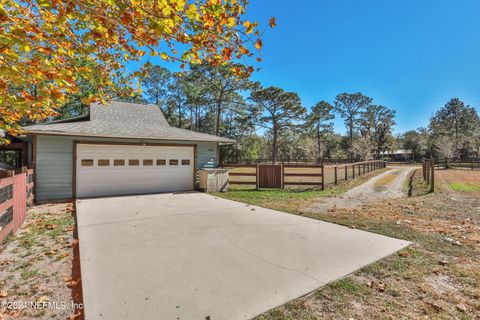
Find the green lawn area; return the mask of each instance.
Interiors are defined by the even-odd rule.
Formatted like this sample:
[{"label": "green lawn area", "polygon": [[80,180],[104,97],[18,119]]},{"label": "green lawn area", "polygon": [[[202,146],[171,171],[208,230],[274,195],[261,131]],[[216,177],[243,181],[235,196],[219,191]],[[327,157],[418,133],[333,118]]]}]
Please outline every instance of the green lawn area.
[{"label": "green lawn area", "polygon": [[463,183],[455,182],[454,183],[450,183],[449,186],[452,190],[456,191],[465,192],[480,192],[480,184],[467,183]]}]

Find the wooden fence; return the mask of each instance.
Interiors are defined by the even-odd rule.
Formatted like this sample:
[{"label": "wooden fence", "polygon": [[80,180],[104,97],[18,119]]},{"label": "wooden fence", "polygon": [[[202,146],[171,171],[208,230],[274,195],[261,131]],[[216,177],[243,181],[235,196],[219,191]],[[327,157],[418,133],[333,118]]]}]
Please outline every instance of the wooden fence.
[{"label": "wooden fence", "polygon": [[353,163],[322,165],[308,164],[224,164],[221,167],[231,169],[228,176],[233,177],[228,184],[237,185],[255,185],[257,189],[264,188],[284,188],[287,186],[305,186],[318,187],[323,190],[328,186],[337,185],[342,182],[344,182],[385,167],[387,162],[379,160],[366,161]]},{"label": "wooden fence", "polygon": [[432,159],[428,160],[423,160],[422,163],[422,169],[423,179],[425,182],[429,187],[429,191],[432,192],[435,190],[435,161]]},{"label": "wooden fence", "polygon": [[0,180],[0,241],[3,241],[9,234],[13,234],[20,228],[26,217],[27,207],[33,205],[34,197],[33,189],[34,187],[33,177],[34,173],[33,169],[28,169],[25,167],[17,174],[13,171],[6,172],[5,177]]},{"label": "wooden fence", "polygon": [[227,158],[220,161],[221,163],[230,164],[245,164],[252,165],[261,164],[259,165],[266,164],[271,164],[269,165],[277,164],[281,164],[288,165],[292,164],[297,165],[311,165],[332,164],[336,164],[355,163],[355,159],[341,158],[334,158],[312,159],[277,159],[275,162],[271,159],[242,159],[234,160],[236,159]]},{"label": "wooden fence", "polygon": [[455,169],[455,168],[459,169],[463,169],[480,170],[480,159],[464,159],[461,158],[457,159],[438,159],[435,163],[435,167],[438,169],[445,169],[450,168]]}]

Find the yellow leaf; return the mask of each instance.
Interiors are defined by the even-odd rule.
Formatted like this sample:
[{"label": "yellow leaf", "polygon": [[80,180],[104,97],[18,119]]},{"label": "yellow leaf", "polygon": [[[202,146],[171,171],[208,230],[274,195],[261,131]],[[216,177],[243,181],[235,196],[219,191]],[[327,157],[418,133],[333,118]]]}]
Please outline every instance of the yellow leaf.
[{"label": "yellow leaf", "polygon": [[163,51],[160,55],[163,60],[168,61],[169,59],[168,55],[164,52]]},{"label": "yellow leaf", "polygon": [[253,24],[249,21],[248,20],[244,22],[244,26],[246,29],[246,33],[249,34],[253,32]]},{"label": "yellow leaf", "polygon": [[236,25],[236,21],[235,18],[231,17],[229,19],[228,17],[228,22],[227,26],[231,28],[235,26]]},{"label": "yellow leaf", "polygon": [[255,44],[255,48],[258,50],[260,50],[263,44],[264,43],[260,40],[262,39],[258,39],[256,43]]}]

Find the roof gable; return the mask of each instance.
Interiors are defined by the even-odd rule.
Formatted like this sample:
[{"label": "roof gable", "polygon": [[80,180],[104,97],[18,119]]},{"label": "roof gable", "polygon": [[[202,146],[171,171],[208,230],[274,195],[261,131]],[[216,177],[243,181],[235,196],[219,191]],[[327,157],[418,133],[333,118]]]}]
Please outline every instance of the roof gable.
[{"label": "roof gable", "polygon": [[95,103],[90,106],[90,120],[93,121],[112,122],[117,123],[134,124],[156,125],[169,126],[169,125],[164,115],[159,106],[152,104],[142,104],[114,101],[113,101],[105,105]]},{"label": "roof gable", "polygon": [[192,141],[203,141],[227,143],[234,143],[235,141],[230,139],[217,136],[169,126],[160,108],[156,105],[148,104],[150,105],[112,101],[106,105],[96,104],[92,104],[90,108],[90,116],[76,119],[73,121],[66,120],[29,126],[22,128],[28,133],[55,135],[61,135],[118,138],[141,139]]}]

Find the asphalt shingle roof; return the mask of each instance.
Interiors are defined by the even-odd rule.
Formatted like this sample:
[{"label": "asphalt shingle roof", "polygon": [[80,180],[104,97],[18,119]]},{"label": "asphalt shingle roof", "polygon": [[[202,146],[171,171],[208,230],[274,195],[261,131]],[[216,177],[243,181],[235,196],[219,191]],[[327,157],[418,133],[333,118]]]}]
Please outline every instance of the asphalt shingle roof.
[{"label": "asphalt shingle roof", "polygon": [[96,104],[92,104],[90,108],[90,118],[78,119],[71,121],[48,123],[29,126],[22,128],[28,133],[101,137],[120,138],[133,138],[144,139],[167,140],[201,141],[231,143],[235,142],[234,140],[216,136],[173,127],[169,125],[158,105],[146,104],[141,104],[112,101],[106,105]]}]

